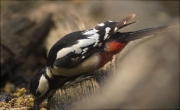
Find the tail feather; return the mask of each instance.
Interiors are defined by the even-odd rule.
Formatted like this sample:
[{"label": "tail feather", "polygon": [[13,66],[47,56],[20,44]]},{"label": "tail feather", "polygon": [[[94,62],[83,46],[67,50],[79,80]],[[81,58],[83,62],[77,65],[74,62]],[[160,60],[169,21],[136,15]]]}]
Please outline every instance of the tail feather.
[{"label": "tail feather", "polygon": [[162,26],[150,28],[144,29],[138,31],[130,32],[126,32],[129,33],[129,37],[128,35],[124,40],[126,42],[128,42],[134,40],[139,39],[143,37],[155,35],[155,34],[165,30],[169,28],[171,26],[169,25],[164,25],[166,26]]}]

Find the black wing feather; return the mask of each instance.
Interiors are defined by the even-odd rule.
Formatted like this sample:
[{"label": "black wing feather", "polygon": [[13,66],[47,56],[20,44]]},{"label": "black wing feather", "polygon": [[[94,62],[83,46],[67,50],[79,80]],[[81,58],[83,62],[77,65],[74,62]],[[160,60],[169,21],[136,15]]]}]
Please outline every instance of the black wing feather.
[{"label": "black wing feather", "polygon": [[[94,53],[98,51],[101,51],[101,48],[105,43],[113,34],[117,32],[117,27],[118,29],[121,28],[124,24],[125,26],[125,22],[127,22],[133,18],[136,15],[132,14],[119,22],[107,21],[102,24],[104,25],[100,25],[98,24],[95,28],[85,31],[79,31],[71,33],[65,36],[61,39],[50,49],[47,61],[47,66],[53,68],[53,66],[61,67],[66,68],[71,68],[75,67],[91,56]],[[76,54],[75,52],[71,52],[66,55],[63,57],[56,59],[57,55],[57,52],[64,48],[70,47],[73,45],[78,43],[77,39],[78,40],[83,39],[88,39],[88,37],[94,37],[92,36],[96,34],[98,34],[98,42],[97,40],[97,36],[95,36],[96,42],[95,42],[91,45],[84,47],[83,48],[88,48],[87,52],[84,54]],[[93,31],[96,33],[89,34],[92,31]],[[75,58],[75,60],[72,60],[72,58]],[[88,34],[86,32],[87,32],[90,31]],[[96,44],[98,43],[99,45]],[[82,47],[80,47],[81,48],[82,50]],[[131,22],[130,24],[132,24]],[[128,23],[127,25],[129,25]],[[94,31],[98,31],[96,32]],[[83,34],[84,32],[84,36]],[[94,45],[96,46],[93,46]]]},{"label": "black wing feather", "polygon": [[[71,33],[65,36],[56,43],[53,46],[50,50],[48,56],[47,62],[47,66],[50,66],[52,69],[53,67],[54,66],[66,68],[71,68],[75,67],[81,63],[83,61],[91,56],[94,52],[98,50],[99,49],[92,48],[93,46],[93,44],[89,46],[87,47],[89,47],[86,53],[84,54],[83,55],[86,58],[82,58],[82,56],[81,54],[76,54],[73,52],[69,53],[63,57],[61,58],[56,59],[57,55],[57,52],[66,47],[69,47],[75,44],[76,44],[78,39],[87,39],[86,37],[78,33],[82,33],[84,31],[79,31],[77,32]],[[76,61],[71,60],[71,58],[76,58],[79,57]],[[84,48],[86,48],[85,46]]]},{"label": "black wing feather", "polygon": [[[94,53],[99,50],[97,49],[91,49],[82,56],[86,57],[84,58],[83,59],[81,54],[76,54],[72,52],[73,53],[70,53],[67,55],[63,57],[56,60],[55,59],[54,66],[58,67],[67,68],[72,68],[77,66],[82,62],[88,58]],[[70,59],[73,58],[77,58],[78,56],[78,59],[74,60]]]}]

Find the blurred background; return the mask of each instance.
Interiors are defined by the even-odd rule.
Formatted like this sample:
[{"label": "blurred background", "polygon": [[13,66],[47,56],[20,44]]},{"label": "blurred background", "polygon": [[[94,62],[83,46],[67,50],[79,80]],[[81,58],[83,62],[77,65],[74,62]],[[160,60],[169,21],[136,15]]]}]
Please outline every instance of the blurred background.
[{"label": "blurred background", "polygon": [[[25,87],[28,91],[28,84],[33,74],[35,74],[38,70],[46,65],[46,58],[48,51],[55,42],[62,37],[67,34],[74,31],[93,28],[97,24],[109,20],[118,21],[130,14],[136,14],[136,17],[132,21],[138,20],[139,22],[120,30],[122,32],[139,30],[141,29],[163,25],[174,25],[173,28],[158,34],[153,37],[145,38],[131,42],[127,46],[121,53],[117,55],[117,70],[108,80],[103,86],[101,90],[101,94],[98,94],[85,100],[79,101],[75,107],[80,108],[103,109],[147,109],[179,109],[179,1],[101,1],[72,0],[68,1],[40,1],[1,1],[1,51],[1,72],[1,92],[9,93],[13,92],[17,88]],[[39,31],[35,31],[34,34],[31,34],[33,28],[39,29],[38,26],[47,27],[47,29]],[[46,23],[42,22],[50,13],[52,16],[52,22],[45,19]],[[15,49],[16,43],[21,45]],[[38,39],[38,35],[42,35],[42,37]],[[42,25],[47,23],[50,23],[47,25]]]}]

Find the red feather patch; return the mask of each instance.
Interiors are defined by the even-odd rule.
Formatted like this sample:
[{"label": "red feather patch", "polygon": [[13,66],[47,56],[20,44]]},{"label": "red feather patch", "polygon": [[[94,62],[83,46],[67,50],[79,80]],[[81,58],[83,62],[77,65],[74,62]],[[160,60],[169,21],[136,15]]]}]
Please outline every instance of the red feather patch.
[{"label": "red feather patch", "polygon": [[106,52],[110,53],[115,54],[119,53],[126,45],[128,43],[122,43],[115,41],[111,41],[107,43],[105,48]]}]

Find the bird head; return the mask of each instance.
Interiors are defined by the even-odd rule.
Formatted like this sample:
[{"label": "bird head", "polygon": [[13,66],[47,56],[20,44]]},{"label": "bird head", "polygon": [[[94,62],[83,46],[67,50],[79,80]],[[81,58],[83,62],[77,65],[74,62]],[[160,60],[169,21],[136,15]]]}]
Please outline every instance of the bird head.
[{"label": "bird head", "polygon": [[34,106],[35,108],[39,106],[43,100],[44,100],[50,96],[52,94],[53,90],[51,86],[52,80],[51,81],[52,77],[52,76],[46,68],[42,68],[44,69],[39,70],[33,77],[30,82],[30,91],[34,99]]}]

